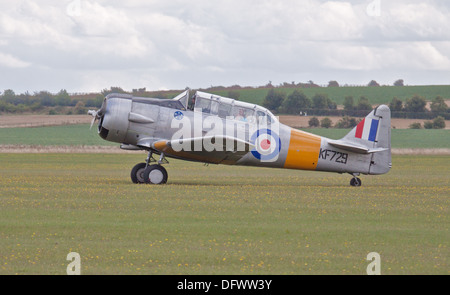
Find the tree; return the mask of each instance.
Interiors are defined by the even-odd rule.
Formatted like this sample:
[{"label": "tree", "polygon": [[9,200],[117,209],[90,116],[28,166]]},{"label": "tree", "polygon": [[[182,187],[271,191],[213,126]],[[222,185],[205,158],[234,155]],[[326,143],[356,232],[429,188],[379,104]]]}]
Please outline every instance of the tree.
[{"label": "tree", "polygon": [[300,104],[301,109],[307,109],[311,108],[312,104],[312,102],[310,98],[306,96],[302,91],[301,93],[298,97],[299,101],[299,106]]},{"label": "tree", "polygon": [[361,96],[356,107],[357,110],[361,110],[368,111],[372,110],[372,106],[369,101],[367,97]]},{"label": "tree", "polygon": [[281,105],[284,100],[286,95],[284,92],[277,91],[274,89],[270,89],[263,103],[263,106],[273,111],[277,111],[278,109]]},{"label": "tree", "polygon": [[337,109],[337,104],[330,99],[326,94],[317,94],[312,97],[312,108],[317,109]]},{"label": "tree", "polygon": [[446,125],[445,123],[445,119],[441,116],[436,117],[433,121],[433,129],[444,129]]},{"label": "tree", "polygon": [[425,112],[426,101],[425,98],[422,97],[418,95],[414,95],[412,98],[407,100],[405,106],[406,111],[411,112]]},{"label": "tree", "polygon": [[404,80],[403,79],[399,79],[394,82],[394,86],[404,86]]},{"label": "tree", "polygon": [[394,97],[389,105],[389,107],[391,110],[392,111],[402,111],[403,109],[403,102],[399,99],[396,97]]},{"label": "tree", "polygon": [[431,121],[425,121],[424,124],[424,128],[427,129],[432,129],[433,127],[433,122]]},{"label": "tree", "polygon": [[324,118],[320,121],[321,127],[326,128],[330,128],[332,126],[332,122],[330,118],[326,117]]},{"label": "tree", "polygon": [[415,122],[409,125],[410,130],[411,129],[421,129],[422,127],[420,122]]},{"label": "tree", "polygon": [[344,110],[348,110],[346,111],[353,110],[355,108],[354,103],[354,101],[353,96],[346,96],[344,99],[344,104],[343,102],[344,108]]},{"label": "tree", "polygon": [[101,92],[101,93],[103,96],[107,96],[108,94],[115,93],[126,93],[126,91],[124,91],[121,87],[117,87],[112,86],[109,90],[107,89],[103,89]]},{"label": "tree", "polygon": [[103,102],[104,98],[101,94],[98,94],[94,99],[90,99],[86,100],[85,107],[91,107],[100,108]]},{"label": "tree", "polygon": [[436,113],[440,113],[447,112],[448,108],[448,107],[445,101],[441,96],[437,96],[433,101],[430,106],[431,111]]},{"label": "tree", "polygon": [[339,87],[339,86],[338,82],[333,80],[334,81],[329,81],[328,86],[329,87]]},{"label": "tree", "polygon": [[337,109],[337,104],[333,101],[327,97],[327,104],[329,109],[333,109],[333,110]]},{"label": "tree", "polygon": [[335,128],[339,128],[343,129],[346,128],[351,128],[355,127],[358,123],[355,118],[350,118],[349,116],[345,116],[335,124]]},{"label": "tree", "polygon": [[85,114],[86,112],[85,107],[85,103],[82,101],[78,101],[75,107],[75,110],[76,114]]},{"label": "tree", "polygon": [[432,121],[425,121],[424,124],[424,128],[427,129],[444,129],[446,125],[445,123],[445,119],[443,117],[439,116]]},{"label": "tree", "polygon": [[319,119],[316,117],[312,117],[308,122],[309,126],[312,127],[318,127],[320,123]]},{"label": "tree", "polygon": [[5,90],[2,96],[2,100],[7,103],[13,104],[15,100],[16,96],[15,92],[12,90],[10,89],[6,89],[8,90]]},{"label": "tree", "polygon": [[54,106],[56,105],[56,101],[55,98],[50,92],[46,91],[40,91],[40,92],[35,94],[35,96],[39,97],[41,101],[42,106]]},{"label": "tree", "polygon": [[299,114],[299,112],[305,109],[309,109],[311,106],[311,101],[303,92],[298,90],[294,90],[294,92],[289,95],[283,102],[279,110],[283,113],[290,114]]},{"label": "tree", "polygon": [[330,108],[328,106],[327,96],[323,94],[317,94],[312,97],[312,107],[315,109],[326,109]]},{"label": "tree", "polygon": [[371,80],[368,84],[368,86],[372,86],[373,88],[373,86],[377,87],[380,86],[375,80]]},{"label": "tree", "polygon": [[62,89],[55,97],[55,101],[58,106],[69,106],[71,103],[71,99],[69,95],[65,89]]}]

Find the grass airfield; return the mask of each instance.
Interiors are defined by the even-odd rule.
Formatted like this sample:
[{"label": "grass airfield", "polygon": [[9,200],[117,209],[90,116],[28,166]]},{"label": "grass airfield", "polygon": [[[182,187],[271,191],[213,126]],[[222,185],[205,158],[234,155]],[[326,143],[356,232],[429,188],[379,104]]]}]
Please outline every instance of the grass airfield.
[{"label": "grass airfield", "polygon": [[449,174],[450,156],[394,156],[392,172],[382,176],[362,176],[363,187],[349,187],[350,175],[261,168],[219,166],[172,160],[166,167],[169,173],[168,185],[158,186],[131,184],[129,173],[134,164],[144,161],[146,154],[0,154],[0,274],[66,274],[67,263],[66,257],[69,252],[78,252],[81,257],[81,274],[362,274],[366,274],[369,252],[379,252],[381,259],[381,274],[449,274]]}]

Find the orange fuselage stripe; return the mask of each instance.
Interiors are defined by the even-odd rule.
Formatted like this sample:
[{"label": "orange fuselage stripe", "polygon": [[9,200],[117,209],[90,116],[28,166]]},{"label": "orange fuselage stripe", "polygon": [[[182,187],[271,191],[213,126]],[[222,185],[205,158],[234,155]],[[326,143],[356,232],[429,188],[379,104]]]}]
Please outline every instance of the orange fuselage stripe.
[{"label": "orange fuselage stripe", "polygon": [[288,151],[285,163],[284,168],[296,169],[311,170],[316,170],[317,164],[321,143],[321,137],[316,135],[311,134],[298,130],[292,129]]}]

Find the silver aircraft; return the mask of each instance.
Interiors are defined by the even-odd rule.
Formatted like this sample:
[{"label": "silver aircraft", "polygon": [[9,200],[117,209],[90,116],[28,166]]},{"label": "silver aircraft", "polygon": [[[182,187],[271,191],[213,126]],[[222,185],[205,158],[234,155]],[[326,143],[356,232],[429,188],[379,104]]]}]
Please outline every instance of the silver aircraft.
[{"label": "silver aircraft", "polygon": [[[106,96],[100,109],[87,112],[93,117],[91,126],[99,119],[98,132],[103,139],[121,144],[121,148],[127,150],[145,150],[148,154],[146,161],[133,167],[130,177],[134,183],[163,184],[167,182],[168,173],[162,165],[168,163],[167,158],[174,158],[205,163],[268,167],[348,173],[353,176],[349,185],[361,186],[360,174],[375,175],[387,173],[391,167],[391,136],[390,109],[385,105],[380,105],[367,115],[357,126],[341,139],[335,140],[294,129],[281,123],[269,110],[260,106],[198,91],[191,100],[188,89],[173,99],[143,98],[125,94],[110,94]],[[155,159],[153,155],[159,155],[159,159]]]}]

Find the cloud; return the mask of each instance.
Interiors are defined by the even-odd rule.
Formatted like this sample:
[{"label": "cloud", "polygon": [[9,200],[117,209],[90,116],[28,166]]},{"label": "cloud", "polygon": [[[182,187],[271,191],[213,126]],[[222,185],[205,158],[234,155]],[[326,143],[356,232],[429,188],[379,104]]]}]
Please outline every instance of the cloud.
[{"label": "cloud", "polygon": [[440,40],[445,39],[450,40],[450,31],[446,29],[450,26],[449,11],[449,6],[432,5],[428,2],[410,3],[396,3],[393,1],[390,5],[386,14],[388,18],[381,27],[385,36],[392,39],[393,38],[409,41],[426,40]]},{"label": "cloud", "polygon": [[322,54],[327,57],[323,60],[323,65],[333,69],[345,69],[354,71],[387,70],[434,70],[438,71],[450,69],[450,61],[449,56],[446,56],[444,52],[440,50],[431,42],[392,42],[393,47],[371,47],[355,44],[344,44],[328,46]]},{"label": "cloud", "polygon": [[[444,83],[442,72],[450,73],[450,31],[449,4],[437,1],[375,1],[263,0],[232,0],[222,1],[200,0],[185,1],[139,0],[122,1],[90,0],[44,0],[37,2],[22,0],[0,5],[0,67],[28,70],[26,74],[34,77],[33,85],[43,85],[37,89],[30,89],[20,76],[12,77],[1,71],[0,78],[12,84],[6,86],[20,91],[48,89],[55,92],[64,87],[70,91],[96,91],[114,85],[127,89],[143,87],[147,89],[197,87],[234,84],[249,85],[261,85],[271,80],[275,83],[312,80],[326,83],[332,71],[334,80],[350,79],[342,83],[367,83],[366,77],[357,72],[374,73],[372,79],[380,79],[404,73],[426,71],[427,76],[407,83]],[[367,14],[367,6],[379,2],[379,15]],[[14,75],[25,75],[23,71],[14,71]]]},{"label": "cloud", "polygon": [[17,58],[11,55],[2,53],[0,51],[0,66],[3,66],[9,68],[24,68],[30,66],[30,63],[28,63]]}]

